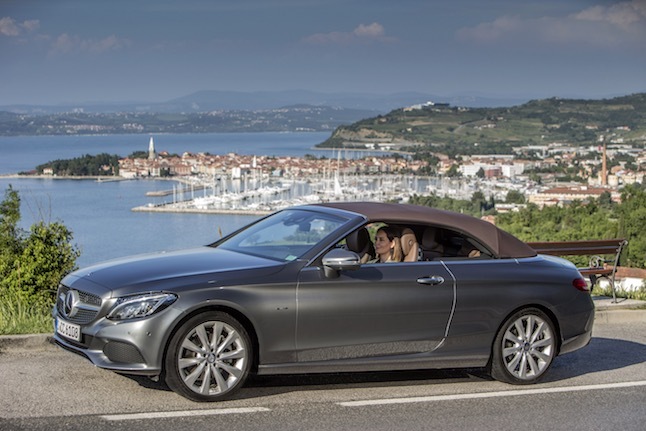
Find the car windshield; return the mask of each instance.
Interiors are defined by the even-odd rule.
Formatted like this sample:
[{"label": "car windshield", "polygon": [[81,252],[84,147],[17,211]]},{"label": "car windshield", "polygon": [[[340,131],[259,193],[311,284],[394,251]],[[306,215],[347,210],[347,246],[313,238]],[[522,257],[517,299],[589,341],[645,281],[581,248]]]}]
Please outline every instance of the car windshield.
[{"label": "car windshield", "polygon": [[348,220],[327,214],[303,210],[284,210],[268,217],[254,224],[228,239],[218,244],[217,246],[232,251],[284,261],[291,261],[299,258],[337,229]]}]

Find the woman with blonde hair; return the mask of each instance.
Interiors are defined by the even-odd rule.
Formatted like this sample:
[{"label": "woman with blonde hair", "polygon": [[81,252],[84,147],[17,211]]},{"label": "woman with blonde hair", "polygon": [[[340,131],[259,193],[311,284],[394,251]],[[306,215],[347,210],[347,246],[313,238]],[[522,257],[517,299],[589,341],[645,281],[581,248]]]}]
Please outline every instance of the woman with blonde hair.
[{"label": "woman with blonde hair", "polygon": [[397,262],[401,262],[403,258],[403,254],[402,249],[399,230],[393,227],[387,226],[382,226],[377,230],[375,238],[375,250],[378,257],[370,262],[374,263]]}]

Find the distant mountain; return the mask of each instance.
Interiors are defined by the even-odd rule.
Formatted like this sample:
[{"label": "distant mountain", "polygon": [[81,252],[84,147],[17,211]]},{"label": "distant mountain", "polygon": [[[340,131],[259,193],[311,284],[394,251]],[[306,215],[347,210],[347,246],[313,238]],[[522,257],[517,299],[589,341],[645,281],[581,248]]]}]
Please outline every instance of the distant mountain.
[{"label": "distant mountain", "polygon": [[286,91],[266,91],[250,92],[228,91],[201,91],[182,97],[159,103],[135,102],[109,103],[94,102],[71,104],[49,105],[10,105],[0,106],[0,111],[34,115],[45,115],[71,112],[100,113],[132,112],[163,113],[191,113],[224,110],[257,110],[276,109],[288,106],[299,105],[324,106],[369,111],[376,114],[389,112],[394,109],[432,101],[434,102],[449,103],[453,106],[478,107],[494,107],[511,106],[527,102],[527,99],[493,98],[470,95],[462,95],[451,97],[445,97],[417,92],[405,92],[389,94],[351,93],[326,93],[303,90],[290,90]]}]

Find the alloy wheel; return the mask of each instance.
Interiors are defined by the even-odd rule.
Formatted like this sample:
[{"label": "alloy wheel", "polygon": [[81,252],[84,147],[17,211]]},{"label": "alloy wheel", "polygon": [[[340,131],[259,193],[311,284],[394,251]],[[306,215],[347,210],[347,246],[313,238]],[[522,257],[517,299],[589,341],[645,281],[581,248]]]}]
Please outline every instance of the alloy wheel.
[{"label": "alloy wheel", "polygon": [[171,354],[168,358],[174,358],[172,363],[167,363],[167,382],[172,389],[191,399],[198,401],[212,401],[223,399],[229,395],[245,381],[250,368],[251,346],[248,335],[242,326],[230,316],[215,312],[214,315],[190,320],[178,333],[171,344]]},{"label": "alloy wheel", "polygon": [[492,362],[492,376],[496,379],[510,383],[521,384],[532,383],[539,379],[549,368],[556,354],[557,341],[551,321],[544,313],[536,309],[528,309],[515,314],[504,324],[495,341]]}]

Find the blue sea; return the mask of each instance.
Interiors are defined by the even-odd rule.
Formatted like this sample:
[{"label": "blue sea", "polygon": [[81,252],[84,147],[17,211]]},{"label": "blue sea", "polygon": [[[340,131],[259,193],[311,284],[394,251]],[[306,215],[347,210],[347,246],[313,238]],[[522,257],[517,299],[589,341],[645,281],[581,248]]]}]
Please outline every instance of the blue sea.
[{"label": "blue sea", "polygon": [[[156,198],[147,197],[146,192],[172,189],[174,182],[155,180],[142,180],[103,182],[88,180],[9,178],[1,176],[32,170],[38,165],[52,160],[73,158],[88,154],[108,153],[125,157],[136,151],[147,151],[150,135],[108,135],[104,136],[56,136],[0,137],[0,187],[2,200],[9,185],[19,192],[21,200],[21,227],[26,230],[37,221],[60,221],[73,232],[73,241],[82,253],[77,262],[80,267],[118,257],[153,252],[174,250],[208,244],[218,239],[221,234],[226,234],[255,220],[258,216],[131,212],[133,207],[154,203]],[[314,150],[314,146],[328,138],[330,133],[265,133],[154,135],[155,150],[181,154],[186,151],[219,154],[234,152],[240,154],[303,156],[307,154],[332,157],[332,151]]]}]

